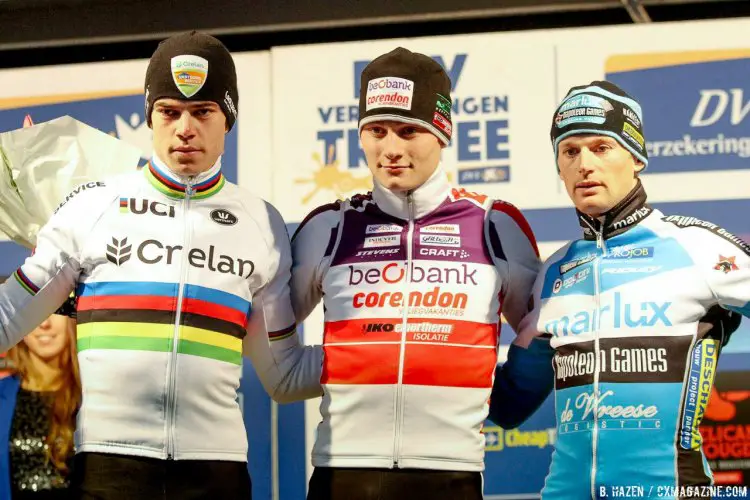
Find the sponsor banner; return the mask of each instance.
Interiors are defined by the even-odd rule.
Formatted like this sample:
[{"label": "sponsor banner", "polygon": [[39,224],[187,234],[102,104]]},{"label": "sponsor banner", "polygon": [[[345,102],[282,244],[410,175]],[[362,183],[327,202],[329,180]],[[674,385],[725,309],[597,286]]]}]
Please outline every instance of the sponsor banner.
[{"label": "sponsor banner", "polygon": [[721,485],[750,485],[750,372],[746,371],[718,372],[700,430],[703,442],[703,449],[713,471],[715,483]]},{"label": "sponsor banner", "polygon": [[[606,77],[636,95],[645,110],[659,110],[648,114],[648,133],[647,148],[653,172],[675,172],[736,169],[747,169],[750,155],[750,120],[745,119],[750,109],[750,65],[750,48],[729,50],[677,51],[615,55],[606,61]],[[663,90],[665,86],[671,89],[668,100],[663,98]]]},{"label": "sponsor banner", "polygon": [[[523,194],[544,180],[553,192],[558,181],[547,154],[540,146],[547,143],[548,111],[553,102],[553,45],[536,35],[506,34],[393,40],[277,48],[272,50],[274,89],[274,169],[279,179],[292,179],[274,187],[282,214],[289,220],[302,220],[315,206],[372,189],[371,178],[359,140],[358,123],[358,101],[360,92],[366,92],[366,107],[370,110],[388,110],[384,103],[394,109],[407,110],[415,82],[385,77],[361,84],[359,75],[370,60],[399,46],[430,56],[444,67],[452,82],[452,124],[444,119],[447,103],[436,95],[435,126],[445,129],[452,127],[452,143],[442,152],[442,164],[454,183],[517,203],[526,198]],[[545,169],[546,178],[535,177],[528,165],[540,165],[544,162],[550,167]],[[300,88],[299,74],[302,69],[305,74],[304,84]],[[542,43],[527,43],[531,37]],[[520,43],[525,47],[523,52],[516,50]]]},{"label": "sponsor banner", "polygon": [[[564,30],[557,35],[557,96],[560,100],[570,87],[606,78],[619,85],[640,102],[643,109],[644,138],[626,126],[626,131],[635,142],[645,141],[649,157],[649,166],[642,178],[651,202],[666,201],[745,199],[749,198],[750,168],[747,158],[750,153],[750,90],[748,63],[750,46],[747,42],[748,20],[707,22],[668,23],[659,27],[616,27]],[[634,128],[638,123],[627,116]],[[586,53],[586,60],[581,60],[580,53]]]}]

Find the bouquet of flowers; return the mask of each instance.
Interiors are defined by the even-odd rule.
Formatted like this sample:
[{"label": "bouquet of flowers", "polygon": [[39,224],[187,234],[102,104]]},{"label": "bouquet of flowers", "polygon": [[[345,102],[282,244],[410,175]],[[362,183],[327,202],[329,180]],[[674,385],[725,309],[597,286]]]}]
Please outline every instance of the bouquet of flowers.
[{"label": "bouquet of flowers", "polygon": [[28,248],[34,248],[39,229],[47,222],[64,198],[79,185],[108,178],[137,168],[141,153],[139,149],[68,116],[64,116],[53,120],[35,125],[25,122],[23,128],[0,134],[0,230],[14,241]]}]

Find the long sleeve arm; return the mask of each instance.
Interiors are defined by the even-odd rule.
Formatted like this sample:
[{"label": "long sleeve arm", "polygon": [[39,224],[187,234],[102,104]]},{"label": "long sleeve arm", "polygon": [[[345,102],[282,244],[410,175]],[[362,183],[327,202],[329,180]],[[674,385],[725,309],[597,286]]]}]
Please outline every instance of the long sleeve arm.
[{"label": "long sleeve arm", "polygon": [[532,415],[541,405],[553,390],[554,386],[554,374],[552,366],[552,359],[554,352],[546,338],[534,338],[526,348],[516,344],[511,345],[508,354],[508,361],[496,368],[495,379],[490,399],[489,419],[504,428],[508,429],[517,427]]},{"label": "long sleeve arm", "polygon": [[322,392],[320,381],[322,366],[322,348],[318,346],[304,346],[300,343],[290,297],[291,263],[291,252],[289,240],[283,220],[276,210],[267,203],[271,238],[269,242],[270,264],[268,271],[270,279],[266,283],[253,297],[252,309],[243,346],[243,353],[249,357],[261,382],[268,393],[276,402],[284,403],[320,396]]},{"label": "long sleeve arm", "polygon": [[[554,385],[554,373],[552,367],[553,350],[547,338],[539,338],[534,326],[539,312],[532,307],[539,302],[531,299],[539,283],[538,277],[541,265],[535,239],[532,231],[522,214],[514,206],[501,202],[495,202],[490,219],[490,241],[496,241],[493,246],[496,262],[506,260],[508,281],[503,290],[503,314],[517,335],[508,352],[508,360],[496,368],[495,379],[490,399],[489,418],[503,428],[517,427],[534,413],[549,395]],[[493,239],[493,230],[496,234]]]},{"label": "long sleeve arm", "polygon": [[330,255],[336,240],[340,217],[340,207],[337,203],[322,206],[312,211],[299,226],[292,239],[292,252],[293,258],[291,284],[291,294],[293,307],[297,321],[302,322],[307,318],[323,297],[322,285],[323,275],[330,259]]},{"label": "long sleeve arm", "polygon": [[16,344],[50,315],[66,300],[75,287],[82,268],[81,248],[86,236],[98,220],[111,198],[103,182],[93,182],[79,187],[67,197],[66,201],[39,232],[34,252],[24,263],[0,288],[0,352],[4,352]]}]

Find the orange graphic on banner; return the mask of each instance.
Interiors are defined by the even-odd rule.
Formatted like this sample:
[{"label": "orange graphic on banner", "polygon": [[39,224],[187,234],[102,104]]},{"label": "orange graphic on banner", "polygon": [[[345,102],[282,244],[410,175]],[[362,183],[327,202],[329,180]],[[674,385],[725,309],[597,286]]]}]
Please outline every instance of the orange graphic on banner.
[{"label": "orange graphic on banner", "polygon": [[301,203],[306,205],[321,190],[333,191],[334,195],[339,199],[344,199],[348,193],[360,190],[369,192],[372,188],[372,181],[369,175],[358,177],[347,171],[341,172],[338,167],[339,163],[335,156],[335,148],[332,144],[327,151],[327,160],[324,164],[318,153],[313,153],[312,157],[319,167],[310,178],[295,178],[294,184],[314,184],[314,188],[306,195],[302,198]]}]

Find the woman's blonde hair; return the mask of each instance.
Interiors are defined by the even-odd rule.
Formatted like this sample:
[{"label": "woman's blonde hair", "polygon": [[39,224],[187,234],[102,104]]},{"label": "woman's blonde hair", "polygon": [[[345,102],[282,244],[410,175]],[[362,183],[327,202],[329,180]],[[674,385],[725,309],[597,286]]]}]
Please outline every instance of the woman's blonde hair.
[{"label": "woman's blonde hair", "polygon": [[[42,390],[53,390],[54,394],[50,410],[50,431],[47,437],[49,459],[57,469],[64,473],[68,472],[67,461],[73,451],[74,445],[75,415],[81,403],[81,385],[77,357],[75,329],[77,324],[74,319],[66,317],[67,348],[60,353],[59,364],[61,371],[60,385],[52,388],[42,388]],[[11,369],[22,381],[34,375],[34,366],[31,362],[29,350],[25,342],[21,342],[8,351],[8,358],[12,364]]]}]

